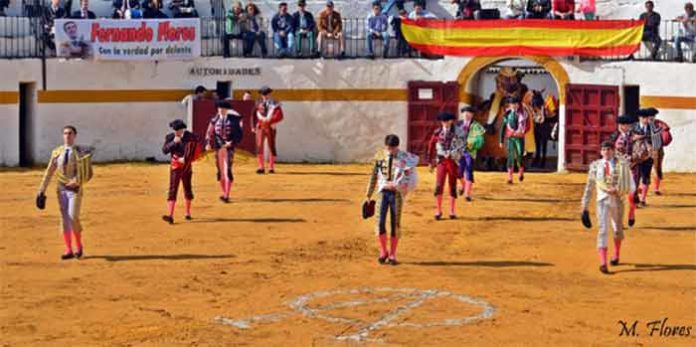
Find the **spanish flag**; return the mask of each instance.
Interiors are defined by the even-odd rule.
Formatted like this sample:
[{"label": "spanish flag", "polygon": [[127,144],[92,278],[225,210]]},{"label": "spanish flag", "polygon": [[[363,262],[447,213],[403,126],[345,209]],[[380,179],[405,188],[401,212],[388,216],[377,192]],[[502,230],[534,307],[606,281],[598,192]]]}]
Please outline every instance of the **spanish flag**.
[{"label": "spanish flag", "polygon": [[524,20],[443,20],[421,19],[416,20],[404,19],[401,28],[405,39],[414,48],[426,54],[466,56],[501,56],[514,55],[569,56],[573,55],[586,56],[623,56],[632,54],[640,48],[644,22],[632,20],[609,20],[585,21],[528,19]]}]

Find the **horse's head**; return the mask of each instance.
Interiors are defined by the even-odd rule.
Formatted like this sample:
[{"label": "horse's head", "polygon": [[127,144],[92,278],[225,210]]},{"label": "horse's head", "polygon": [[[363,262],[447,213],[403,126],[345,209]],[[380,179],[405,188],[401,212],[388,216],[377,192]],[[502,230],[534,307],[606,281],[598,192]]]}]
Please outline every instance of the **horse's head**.
[{"label": "horse's head", "polygon": [[524,75],[521,71],[517,71],[510,67],[503,67],[496,77],[496,85],[497,89],[503,91],[506,97],[512,95],[521,96],[521,81]]},{"label": "horse's head", "polygon": [[532,90],[532,95],[531,104],[535,109],[539,109],[543,107],[544,107],[545,101],[543,94],[543,90],[539,91],[535,90]]}]

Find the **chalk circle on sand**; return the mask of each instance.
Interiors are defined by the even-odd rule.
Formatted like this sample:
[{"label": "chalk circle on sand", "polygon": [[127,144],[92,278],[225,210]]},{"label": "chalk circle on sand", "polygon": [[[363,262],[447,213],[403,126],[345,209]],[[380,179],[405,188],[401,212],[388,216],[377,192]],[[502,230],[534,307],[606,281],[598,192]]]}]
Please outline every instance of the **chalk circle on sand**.
[{"label": "chalk circle on sand", "polygon": [[[251,329],[253,324],[277,322],[293,314],[299,314],[309,318],[318,319],[338,324],[348,324],[358,328],[334,337],[340,340],[355,340],[362,341],[371,340],[370,333],[378,330],[398,327],[418,329],[449,326],[460,326],[491,318],[495,313],[495,308],[489,303],[483,300],[465,295],[446,291],[400,288],[361,288],[359,289],[341,289],[329,291],[319,291],[303,295],[287,302],[292,311],[283,313],[275,313],[255,316],[243,319],[236,319],[219,316],[214,318],[216,322],[242,329]],[[458,313],[455,308],[450,312],[439,312],[438,317],[447,316],[430,321],[406,321],[401,318],[427,303],[437,299],[445,299],[465,304],[473,309],[466,309],[467,315]],[[380,316],[370,321],[349,317],[349,314],[340,315],[330,313],[330,311],[337,311],[348,312],[344,309],[375,305],[383,306],[393,304],[391,308]],[[321,303],[316,305],[311,305],[314,300]],[[467,313],[473,311],[479,312],[475,314]],[[336,300],[328,300],[334,296]],[[447,307],[459,307],[453,305]]]}]

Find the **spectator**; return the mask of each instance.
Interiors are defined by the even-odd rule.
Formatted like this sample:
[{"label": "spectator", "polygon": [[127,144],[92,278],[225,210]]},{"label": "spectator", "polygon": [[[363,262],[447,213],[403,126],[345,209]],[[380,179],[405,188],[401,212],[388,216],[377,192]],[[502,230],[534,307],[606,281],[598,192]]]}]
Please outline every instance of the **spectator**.
[{"label": "spectator", "polygon": [[527,5],[527,9],[526,18],[531,19],[547,19],[551,10],[551,4],[550,0],[528,0]]},{"label": "spectator", "polygon": [[378,1],[374,1],[372,7],[373,12],[368,16],[367,23],[367,46],[370,58],[374,58],[375,54],[374,53],[373,44],[374,40],[383,40],[383,54],[384,59],[388,56],[388,52],[390,36],[388,30],[388,18],[385,14],[381,13],[381,5]]},{"label": "spectator", "polygon": [[194,101],[198,100],[202,100],[206,98],[207,89],[203,86],[202,85],[198,85],[194,90],[194,94],[190,94],[184,97],[181,102],[184,107],[188,108],[192,105]]},{"label": "spectator", "polygon": [[[405,10],[404,3],[407,1],[403,0],[395,0],[395,5],[399,13],[401,10]],[[415,2],[421,2],[423,9],[427,8],[426,7],[426,1],[424,0],[412,0]]]},{"label": "spectator", "polygon": [[227,12],[225,20],[225,36],[223,40],[223,51],[224,57],[230,57],[230,40],[243,40],[242,26],[246,20],[246,15],[244,12],[242,3],[240,1],[236,1],[232,6],[232,8]]},{"label": "spectator", "polygon": [[582,14],[585,20],[593,20],[595,19],[596,7],[596,1],[594,0],[580,0],[580,3],[578,7],[578,12]]},{"label": "spectator", "polygon": [[656,60],[661,46],[662,40],[659,34],[659,28],[661,20],[661,17],[659,13],[653,11],[654,7],[653,1],[645,1],[646,12],[642,13],[639,18],[640,20],[645,22],[642,40],[651,52],[651,59]]},{"label": "spectator", "polygon": [[562,20],[574,20],[575,4],[575,0],[553,0],[552,4],[553,12],[553,19]]},{"label": "spectator", "polygon": [[143,0],[141,7],[143,11],[143,18],[148,19],[165,19],[169,17],[161,11],[161,3],[157,0]]},{"label": "spectator", "polygon": [[298,0],[298,11],[293,16],[295,32],[297,55],[302,57],[302,39],[306,37],[309,47],[310,55],[314,55],[315,36],[316,24],[313,15],[309,12],[305,10],[306,4],[306,0]]},{"label": "spectator", "polygon": [[137,0],[113,0],[112,3],[113,10],[112,15],[112,19],[123,19],[138,18],[142,18],[142,14],[140,11],[140,5]]},{"label": "spectator", "polygon": [[244,92],[242,98],[243,101],[253,101],[252,95],[250,91],[248,90]]},{"label": "spectator", "polygon": [[173,18],[197,18],[198,14],[195,8],[194,0],[172,0],[169,6],[172,12]]},{"label": "spectator", "polygon": [[481,9],[481,5],[479,0],[450,0],[450,3],[458,5],[458,9],[455,15],[455,19],[462,19],[466,20],[477,19],[479,18],[479,12]]},{"label": "spectator", "polygon": [[5,8],[9,7],[10,3],[10,0],[0,0],[0,17],[4,17],[6,16],[5,12]]},{"label": "spectator", "polygon": [[80,5],[80,10],[76,11],[73,12],[71,16],[72,19],[96,19],[96,15],[91,10],[90,12],[88,8],[89,6],[89,0],[81,0]]},{"label": "spectator", "polygon": [[262,25],[263,21],[258,8],[254,3],[248,3],[246,9],[246,19],[242,30],[244,38],[244,56],[248,57],[252,55],[254,45],[257,41],[261,50],[261,56],[265,58],[267,55],[267,48],[266,43],[267,37],[266,32],[262,30]]},{"label": "spectator", "polygon": [[411,55],[411,48],[405,39],[401,30],[401,21],[407,18],[408,14],[405,9],[400,9],[398,16],[392,17],[391,25],[395,33],[397,44],[396,51],[397,49],[397,56]]},{"label": "spectator", "polygon": [[424,3],[420,1],[416,1],[418,2],[415,2],[413,11],[409,14],[408,18],[411,19],[434,19],[437,17],[436,16],[429,12],[425,10]]},{"label": "spectator", "polygon": [[282,58],[290,54],[292,50],[294,42],[294,21],[292,16],[288,12],[288,7],[286,2],[281,2],[279,5],[279,12],[272,18],[271,25],[274,33],[273,38],[274,45],[277,51],[277,55]]},{"label": "spectator", "polygon": [[[677,52],[677,61],[683,61],[683,51],[681,45],[683,43],[694,43],[696,40],[696,12],[694,9],[693,3],[690,2],[685,4],[684,11],[685,9],[685,14],[677,17],[676,20],[682,24],[676,39],[675,40],[675,44]],[[693,52],[693,44],[692,46],[692,61],[696,61],[696,52]]]},{"label": "spectator", "polygon": [[507,19],[523,19],[525,16],[526,0],[506,0],[506,10],[504,18]]},{"label": "spectator", "polygon": [[67,17],[67,14],[64,8],[60,6],[60,0],[51,0],[51,5],[45,7],[43,12],[45,33],[45,40],[46,44],[50,49],[55,50],[55,45],[54,41],[55,35],[55,19],[59,19]]},{"label": "spectator", "polygon": [[340,52],[339,58],[345,57],[345,44],[342,26],[342,21],[340,13],[334,10],[334,4],[332,0],[328,0],[326,3],[326,8],[319,14],[319,27],[318,44],[320,51],[323,47],[322,43],[327,40],[338,41]]}]

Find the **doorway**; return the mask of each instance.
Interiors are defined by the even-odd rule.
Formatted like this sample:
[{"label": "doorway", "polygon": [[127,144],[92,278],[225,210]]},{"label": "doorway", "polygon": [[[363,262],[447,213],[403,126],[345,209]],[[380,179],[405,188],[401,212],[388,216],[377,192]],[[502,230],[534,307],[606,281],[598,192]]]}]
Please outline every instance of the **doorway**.
[{"label": "doorway", "polygon": [[34,141],[35,112],[34,111],[36,86],[35,83],[20,83],[19,87],[20,91],[19,100],[19,149],[20,157],[19,163],[21,167],[28,167],[34,164],[35,160],[33,153],[34,153]]}]

